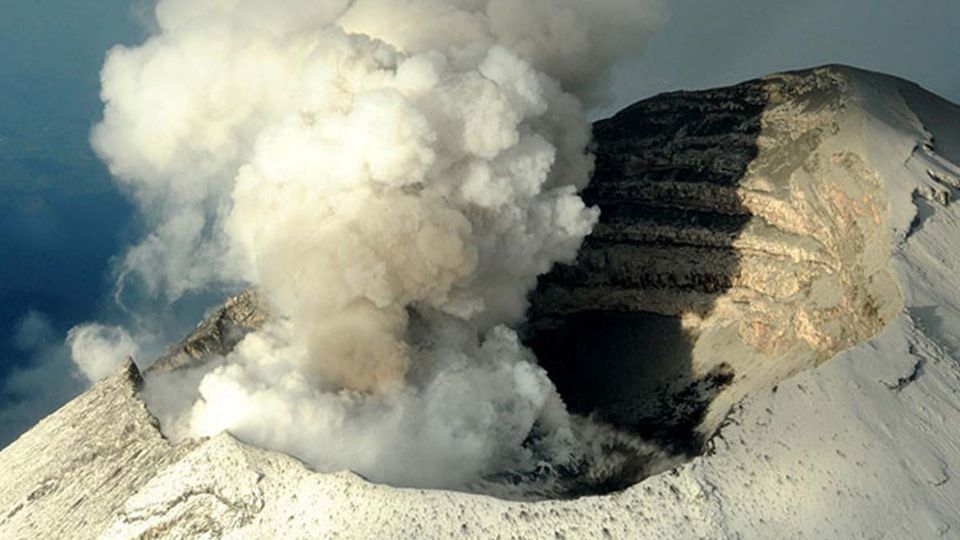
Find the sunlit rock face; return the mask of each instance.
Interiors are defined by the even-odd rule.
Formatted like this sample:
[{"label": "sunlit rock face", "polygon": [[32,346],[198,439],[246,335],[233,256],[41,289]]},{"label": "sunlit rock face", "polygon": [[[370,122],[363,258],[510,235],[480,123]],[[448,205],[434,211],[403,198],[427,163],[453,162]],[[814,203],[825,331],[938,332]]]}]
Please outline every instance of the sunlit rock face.
[{"label": "sunlit rock face", "polygon": [[225,356],[251,331],[263,326],[268,317],[268,310],[266,305],[254,290],[248,290],[238,295],[230,298],[220,307],[207,316],[190,334],[151,365],[150,370],[156,372],[166,372],[191,368],[214,356]]},{"label": "sunlit rock face", "polygon": [[542,279],[534,295],[527,337],[573,411],[597,413],[619,425],[630,426],[683,452],[696,452],[733,404],[751,390],[774,384],[876,334],[900,308],[899,294],[888,263],[891,243],[883,184],[862,154],[854,133],[840,132],[853,96],[846,70],[835,68],[772,76],[725,89],[666,94],[639,103],[595,126],[597,171],[583,198],[602,209],[601,221],[573,266],[560,266]]}]

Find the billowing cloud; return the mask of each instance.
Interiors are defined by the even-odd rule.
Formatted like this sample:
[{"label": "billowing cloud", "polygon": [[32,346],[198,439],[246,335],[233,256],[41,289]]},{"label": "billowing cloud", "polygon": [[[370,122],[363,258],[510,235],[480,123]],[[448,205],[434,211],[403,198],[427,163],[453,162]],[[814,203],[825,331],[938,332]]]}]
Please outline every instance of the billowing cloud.
[{"label": "billowing cloud", "polygon": [[96,382],[114,373],[127,357],[134,358],[139,357],[139,348],[131,335],[124,328],[97,324],[88,324],[75,327],[69,331],[66,341],[69,348],[71,358],[85,378],[92,382]]},{"label": "billowing cloud", "polygon": [[[576,192],[587,183],[593,166],[583,102],[602,98],[611,62],[642,45],[660,13],[655,1],[501,0],[322,1],[162,0],[157,7],[158,33],[141,46],[114,48],[103,69],[104,120],[94,131],[92,143],[153,224],[153,232],[126,256],[125,279],[140,278],[150,291],[175,299],[186,293],[226,286],[256,286],[276,314],[266,329],[248,336],[231,356],[196,373],[156,376],[148,392],[168,432],[185,438],[228,430],[248,441],[296,454],[323,470],[349,468],[378,479],[407,485],[458,486],[504,470],[525,470],[574,458],[579,444],[571,422],[550,381],[509,327],[523,319],[528,291],[556,262],[570,262],[597,220],[598,210],[586,207]],[[99,376],[101,365],[82,354],[84,370]],[[105,328],[93,328],[88,337],[104,336]]]}]

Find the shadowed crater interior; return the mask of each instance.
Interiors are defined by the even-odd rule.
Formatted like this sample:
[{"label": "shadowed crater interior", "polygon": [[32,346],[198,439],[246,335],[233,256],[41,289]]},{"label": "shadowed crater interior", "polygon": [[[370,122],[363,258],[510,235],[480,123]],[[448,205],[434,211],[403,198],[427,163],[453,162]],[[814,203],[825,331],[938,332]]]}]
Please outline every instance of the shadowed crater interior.
[{"label": "shadowed crater interior", "polygon": [[670,93],[637,104],[595,126],[597,169],[591,184],[582,194],[587,203],[601,208],[601,222],[587,240],[574,266],[560,266],[542,279],[534,295],[525,337],[573,412],[595,414],[617,426],[635,431],[678,455],[698,453],[703,441],[696,429],[713,397],[734,377],[728,365],[698,376],[692,369],[694,334],[682,324],[684,315],[708,316],[716,298],[729,289],[740,268],[740,256],[732,244],[752,217],[735,190],[758,152],[757,143],[767,96],[763,84],[758,82],[713,94]]}]

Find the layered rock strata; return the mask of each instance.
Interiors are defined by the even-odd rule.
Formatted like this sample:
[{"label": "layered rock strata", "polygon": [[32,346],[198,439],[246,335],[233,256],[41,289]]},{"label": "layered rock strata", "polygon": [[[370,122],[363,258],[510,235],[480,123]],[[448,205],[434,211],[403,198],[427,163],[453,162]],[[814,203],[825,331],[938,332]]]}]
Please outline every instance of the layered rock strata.
[{"label": "layered rock strata", "polygon": [[891,237],[883,182],[855,146],[839,139],[853,94],[847,72],[837,68],[773,76],[716,91],[668,93],[639,103],[595,126],[597,170],[583,198],[602,209],[601,221],[581,251],[576,265],[559,267],[543,278],[533,296],[527,338],[571,406],[580,412],[597,411],[618,425],[633,427],[680,450],[696,451],[734,402],[754,388],[769,385],[822,362],[877,333],[896,314],[901,302],[889,263]]}]

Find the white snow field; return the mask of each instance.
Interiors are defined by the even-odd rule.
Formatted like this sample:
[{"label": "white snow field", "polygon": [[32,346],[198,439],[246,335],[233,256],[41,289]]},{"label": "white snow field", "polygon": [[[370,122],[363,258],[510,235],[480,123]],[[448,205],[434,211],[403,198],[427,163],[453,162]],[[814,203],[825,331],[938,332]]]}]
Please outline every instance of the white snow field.
[{"label": "white snow field", "polygon": [[894,539],[960,538],[960,305],[960,211],[953,201],[960,193],[960,108],[900,79],[833,66],[822,71],[847,81],[839,129],[821,145],[821,151],[858,153],[885,184],[893,246],[890,255],[902,292],[903,310],[881,333],[820,366],[750,394],[734,406],[712,441],[707,454],[616,494],[562,501],[516,502],[453,492],[400,489],[372,484],[351,473],[318,474],[291,457],[250,447],[226,434],[176,447],[164,440],[136,393],[140,376],[132,365],[57,412],[0,453],[0,538],[522,538],[591,539],[595,538]]}]

